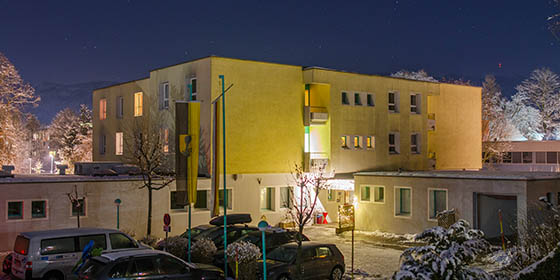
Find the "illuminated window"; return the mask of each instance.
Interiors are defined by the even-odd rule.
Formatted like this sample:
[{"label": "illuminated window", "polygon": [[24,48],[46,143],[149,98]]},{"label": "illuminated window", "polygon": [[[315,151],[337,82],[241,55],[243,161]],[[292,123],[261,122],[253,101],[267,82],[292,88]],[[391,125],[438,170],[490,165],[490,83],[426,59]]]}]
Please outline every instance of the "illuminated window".
[{"label": "illuminated window", "polygon": [[116,139],[115,148],[115,154],[118,155],[123,155],[123,132],[116,132],[115,139]]},{"label": "illuminated window", "polygon": [[395,215],[398,216],[411,216],[411,203],[412,205],[411,194],[412,190],[408,187],[396,187],[395,190]]},{"label": "illuminated window", "polygon": [[373,136],[366,136],[366,148],[369,149],[374,149],[375,147],[375,137]]},{"label": "illuminated window", "polygon": [[391,133],[389,133],[389,153],[392,154],[397,154],[400,152],[399,137],[399,133],[395,132]]},{"label": "illuminated window", "polygon": [[367,106],[375,106],[374,98],[373,94],[367,94]]},{"label": "illuminated window", "polygon": [[123,97],[121,96],[117,96],[116,103],[116,118],[121,119],[122,119],[123,115],[124,103]]},{"label": "illuminated window", "polygon": [[348,94],[346,92],[342,92],[341,97],[342,98],[341,103],[344,105],[349,105],[350,103],[349,104]]},{"label": "illuminated window", "polygon": [[265,210],[274,211],[275,209],[275,188],[271,187],[266,187],[261,189],[260,206],[261,210]]},{"label": "illuminated window", "polygon": [[415,114],[419,114],[421,113],[420,109],[421,95],[419,94],[411,94],[410,97],[410,112]]},{"label": "illuminated window", "polygon": [[141,92],[137,92],[135,93],[134,94],[134,115],[135,117],[140,116],[142,116],[143,112],[143,93]]},{"label": "illuminated window", "polygon": [[326,190],[328,191],[328,201],[332,201],[331,202],[335,201],[336,197],[335,198],[336,194],[336,191],[331,189]]},{"label": "illuminated window", "polygon": [[349,148],[348,145],[348,136],[341,136],[341,148],[347,149]]},{"label": "illuminated window", "polygon": [[169,130],[168,128],[164,128],[161,130],[162,148],[164,153],[168,153],[169,151]]},{"label": "illuminated window", "polygon": [[360,136],[353,136],[353,145],[355,149],[359,149],[362,148],[362,137]]},{"label": "illuminated window", "polygon": [[105,98],[101,99],[100,98],[99,109],[99,119],[102,120],[106,119],[107,109],[106,107],[107,103]]},{"label": "illuminated window", "polygon": [[420,152],[420,135],[418,134],[411,134],[411,153],[415,154],[419,154]]},{"label": "illuminated window", "polygon": [[437,214],[443,211],[447,210],[447,190],[446,190],[429,189],[429,219],[435,219],[437,218]]},{"label": "illuminated window", "polygon": [[170,95],[169,90],[169,83],[167,82],[160,84],[159,97],[159,106],[160,110],[164,110],[169,109],[169,99]]},{"label": "illuminated window", "polygon": [[398,92],[389,92],[388,95],[388,108],[389,112],[395,113],[399,112],[398,102],[399,100]]},{"label": "illuminated window", "polygon": [[361,97],[360,93],[355,93],[354,96],[354,105],[359,106],[363,105],[362,104]]},{"label": "illuminated window", "polygon": [[304,106],[310,106],[310,89],[309,85],[305,85],[304,102]]}]

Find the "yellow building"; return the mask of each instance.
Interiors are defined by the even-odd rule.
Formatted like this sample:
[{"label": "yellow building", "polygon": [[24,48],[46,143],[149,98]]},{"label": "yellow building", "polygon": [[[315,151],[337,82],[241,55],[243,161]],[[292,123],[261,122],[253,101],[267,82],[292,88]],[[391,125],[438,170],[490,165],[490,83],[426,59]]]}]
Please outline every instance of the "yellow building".
[{"label": "yellow building", "polygon": [[[187,85],[192,84],[192,99],[201,102],[201,136],[199,174],[209,176],[211,163],[212,101],[222,93],[219,75],[224,75],[226,86],[233,85],[226,95],[227,182],[231,212],[252,212],[254,221],[264,214],[271,223],[277,223],[285,214],[285,207],[289,207],[287,186],[292,182],[291,172],[296,164],[327,163],[329,172],[337,178],[359,171],[410,170],[476,170],[481,168],[481,88],[474,87],[360,74],[314,67],[306,67],[211,56],[150,71],[148,77],[95,90],[93,94],[94,134],[93,161],[123,161],[127,152],[127,132],[136,123],[156,123],[160,126],[165,151],[169,152],[170,163],[174,161],[174,101],[188,99]],[[347,202],[353,196],[347,180],[333,181],[333,190],[320,196],[324,206],[332,218],[336,220],[336,204]],[[207,212],[212,198],[208,183],[199,186],[199,199],[208,198],[196,207],[196,211]],[[168,211],[184,215],[184,209],[172,209]]]}]

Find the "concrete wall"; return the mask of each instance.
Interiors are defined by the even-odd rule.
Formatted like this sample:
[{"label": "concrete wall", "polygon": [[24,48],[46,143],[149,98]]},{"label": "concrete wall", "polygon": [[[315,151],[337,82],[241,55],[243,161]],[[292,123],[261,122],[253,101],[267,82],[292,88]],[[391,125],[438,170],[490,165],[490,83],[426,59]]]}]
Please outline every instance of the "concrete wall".
[{"label": "concrete wall", "polygon": [[[447,189],[448,209],[456,209],[458,218],[468,220],[473,226],[473,193],[494,194],[517,196],[518,211],[525,209],[526,201],[525,196],[526,181],[520,180],[488,180],[433,178],[405,177],[356,176],[356,196],[360,199],[360,185],[379,185],[385,187],[385,200],[384,204],[370,203],[358,203],[356,211],[356,228],[363,230],[377,230],[398,233],[417,233],[426,228],[437,226],[437,221],[428,219],[428,188]],[[396,186],[412,187],[412,209],[410,217],[395,216],[395,194],[394,190]]]}]

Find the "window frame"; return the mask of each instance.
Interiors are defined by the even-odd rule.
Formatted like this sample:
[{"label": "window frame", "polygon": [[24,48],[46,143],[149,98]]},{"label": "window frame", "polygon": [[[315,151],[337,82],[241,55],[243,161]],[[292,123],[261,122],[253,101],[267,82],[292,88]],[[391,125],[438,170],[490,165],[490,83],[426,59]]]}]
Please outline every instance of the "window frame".
[{"label": "window frame", "polygon": [[[386,190],[385,186],[381,185],[374,185],[373,188],[373,198],[372,203],[377,204],[385,204],[386,198]],[[383,200],[379,201],[376,200],[376,190],[378,189],[382,189],[383,191]]]},{"label": "window frame", "polygon": [[[260,188],[259,206],[260,212],[276,212],[277,208],[278,209],[276,206],[276,187],[265,186]],[[265,190],[266,202],[267,203],[271,202],[270,203],[270,205],[265,205],[268,207],[263,209],[262,204],[263,194],[263,190]],[[270,194],[269,191],[273,191]]]},{"label": "window frame", "polygon": [[[31,219],[34,220],[44,220],[49,218],[48,204],[48,200],[46,199],[32,199],[31,202]],[[42,217],[33,217],[33,203],[35,202],[44,202],[44,216]]]},{"label": "window frame", "polygon": [[[196,101],[197,99],[197,88],[198,84],[197,83],[197,78],[195,77],[193,77],[189,79],[189,85],[191,85],[191,101]],[[194,82],[194,87],[193,84],[193,80]]]},{"label": "window frame", "polygon": [[[351,136],[347,135],[342,135],[341,138],[341,149],[347,150],[351,148],[350,147],[348,143],[349,137]],[[344,146],[343,144],[342,142],[344,142]],[[345,140],[342,140],[343,139]]]},{"label": "window frame", "polygon": [[[411,93],[410,96],[410,113],[412,114],[419,115],[422,113],[421,106],[421,98],[422,98],[420,93]],[[413,106],[412,101],[414,99],[415,104]],[[414,111],[413,109],[414,107]]]},{"label": "window frame", "polygon": [[[7,222],[23,221],[25,217],[25,201],[23,200],[6,200],[6,212],[5,218]],[[9,204],[12,203],[21,203],[21,207],[20,208],[21,214],[19,218],[10,218],[9,213]]]},{"label": "window frame", "polygon": [[353,142],[352,143],[352,148],[355,150],[360,150],[364,149],[363,140],[363,136],[359,135],[353,135],[352,138]]},{"label": "window frame", "polygon": [[375,150],[375,136],[371,135],[367,136],[365,136],[366,140],[365,147],[365,149],[370,150]]},{"label": "window frame", "polygon": [[354,105],[352,104],[351,104],[349,99],[348,96],[348,92],[346,91],[341,91],[341,105]]},{"label": "window frame", "polygon": [[170,104],[170,87],[169,82],[165,81],[167,82],[162,82],[160,85],[160,91],[159,95],[160,103],[159,108],[160,106],[160,110],[169,110]]},{"label": "window frame", "polygon": [[124,142],[123,133],[124,132],[119,132],[121,131],[115,133],[115,155],[120,156],[122,156],[124,152],[124,145],[123,140]]},{"label": "window frame", "polygon": [[105,120],[107,117],[107,99],[104,97],[99,100],[99,120]]},{"label": "window frame", "polygon": [[[80,218],[81,217],[87,217],[87,212],[88,214],[87,207],[88,203],[87,201],[87,197],[84,197],[79,199],[79,200],[83,200],[83,205],[82,207],[84,215],[79,215]],[[74,218],[78,217],[78,215],[74,215],[74,206],[72,202],[70,202],[70,217],[72,218]]]},{"label": "window frame", "polygon": [[366,96],[366,106],[371,107],[375,107],[375,97],[373,93],[367,93]]},{"label": "window frame", "polygon": [[[400,112],[399,103],[399,92],[397,91],[389,91],[387,97],[388,109],[389,113],[398,113]],[[393,96],[393,102],[390,101],[391,97],[392,94]],[[390,108],[393,107],[393,109]]]},{"label": "window frame", "polygon": [[[421,138],[420,133],[411,133],[410,146],[410,153],[415,155],[420,154],[421,154]],[[413,142],[413,136],[414,138],[416,143],[414,145]],[[415,148],[416,150],[414,151],[413,149]]]},{"label": "window frame", "polygon": [[[226,192],[228,193],[228,207],[228,211],[233,210],[234,210],[234,204],[233,193],[233,189],[231,188],[226,188]],[[221,211],[223,211],[224,207],[223,205],[220,205],[219,193],[220,194],[221,192],[223,197],[223,188],[222,188],[218,190],[218,202],[220,210]]]},{"label": "window frame", "polygon": [[116,118],[118,119],[122,119],[124,115],[124,100],[123,96],[117,96],[116,99]]},{"label": "window frame", "polygon": [[[428,188],[427,191],[427,217],[428,221],[433,221],[437,222],[437,217],[431,218],[431,210],[433,209],[430,209],[430,195],[431,191],[445,191],[446,207],[446,208],[444,211],[449,209],[449,193],[448,189],[442,188]],[[434,200],[434,208],[435,210],[435,205],[436,203]]]},{"label": "window frame", "polygon": [[353,101],[354,106],[363,106],[362,99],[361,101],[361,96],[362,94],[358,92],[354,92],[354,97]]},{"label": "window frame", "polygon": [[143,92],[139,91],[141,92],[135,92],[134,95],[134,105],[133,103],[134,109],[133,116],[135,117],[139,117],[143,115]]},{"label": "window frame", "polygon": [[[400,133],[398,132],[389,132],[388,137],[388,151],[389,155],[396,155],[400,154]],[[391,135],[393,135],[393,139],[394,143],[392,145],[391,142]],[[391,147],[395,148],[394,149],[394,151],[391,151]]]},{"label": "window frame", "polygon": [[[363,184],[365,185],[360,185],[360,192],[358,197],[359,201],[359,202],[364,203],[372,203],[372,198],[371,193],[372,195],[371,189],[372,191],[372,187],[371,185]],[[362,192],[366,189],[364,188],[368,188],[369,190],[369,198],[368,200],[364,200],[362,196]]]},{"label": "window frame", "polygon": [[[294,194],[293,193],[293,187],[289,186],[280,186],[279,189],[280,197],[279,195],[280,201],[279,209],[291,209],[294,207],[293,198]],[[285,190],[285,189],[289,190],[287,192],[288,196],[287,207],[284,203],[282,195],[283,195],[283,190]]]},{"label": "window frame", "polygon": [[208,189],[197,189],[197,202],[199,202],[198,196],[198,192],[205,192],[205,196],[206,198],[205,202],[206,206],[205,208],[197,207],[196,208],[196,203],[194,204],[192,208],[196,211],[208,211],[210,210],[209,201],[208,197],[209,197],[210,190]]},{"label": "window frame", "polygon": [[[399,218],[412,219],[413,213],[413,192],[412,187],[402,186],[395,186],[394,189],[394,217]],[[410,212],[408,213],[403,214],[403,213],[399,211],[403,208],[402,207],[400,201],[402,201],[400,190],[402,189],[406,189],[410,190]],[[397,203],[397,199],[400,199],[399,203]],[[400,207],[401,209],[397,209],[397,207]]]}]

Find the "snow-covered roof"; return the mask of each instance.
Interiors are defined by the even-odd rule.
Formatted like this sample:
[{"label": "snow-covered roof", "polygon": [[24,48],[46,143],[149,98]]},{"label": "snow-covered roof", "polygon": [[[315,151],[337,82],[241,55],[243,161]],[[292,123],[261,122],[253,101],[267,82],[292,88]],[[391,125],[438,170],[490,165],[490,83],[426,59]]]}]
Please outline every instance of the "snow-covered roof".
[{"label": "snow-covered roof", "polygon": [[551,180],[560,179],[560,173],[550,172],[530,172],[502,171],[499,172],[495,171],[400,171],[373,171],[369,172],[358,172],[353,174],[356,176],[368,176],[391,177],[408,177],[431,178],[465,179],[501,180],[524,180],[528,181],[535,180]]},{"label": "snow-covered roof", "polygon": [[142,180],[142,176],[131,176],[127,175],[111,176],[93,176],[71,175],[44,174],[43,174],[15,174],[13,178],[0,178],[0,184],[42,183],[63,182],[78,182],[101,181],[135,181]]}]

